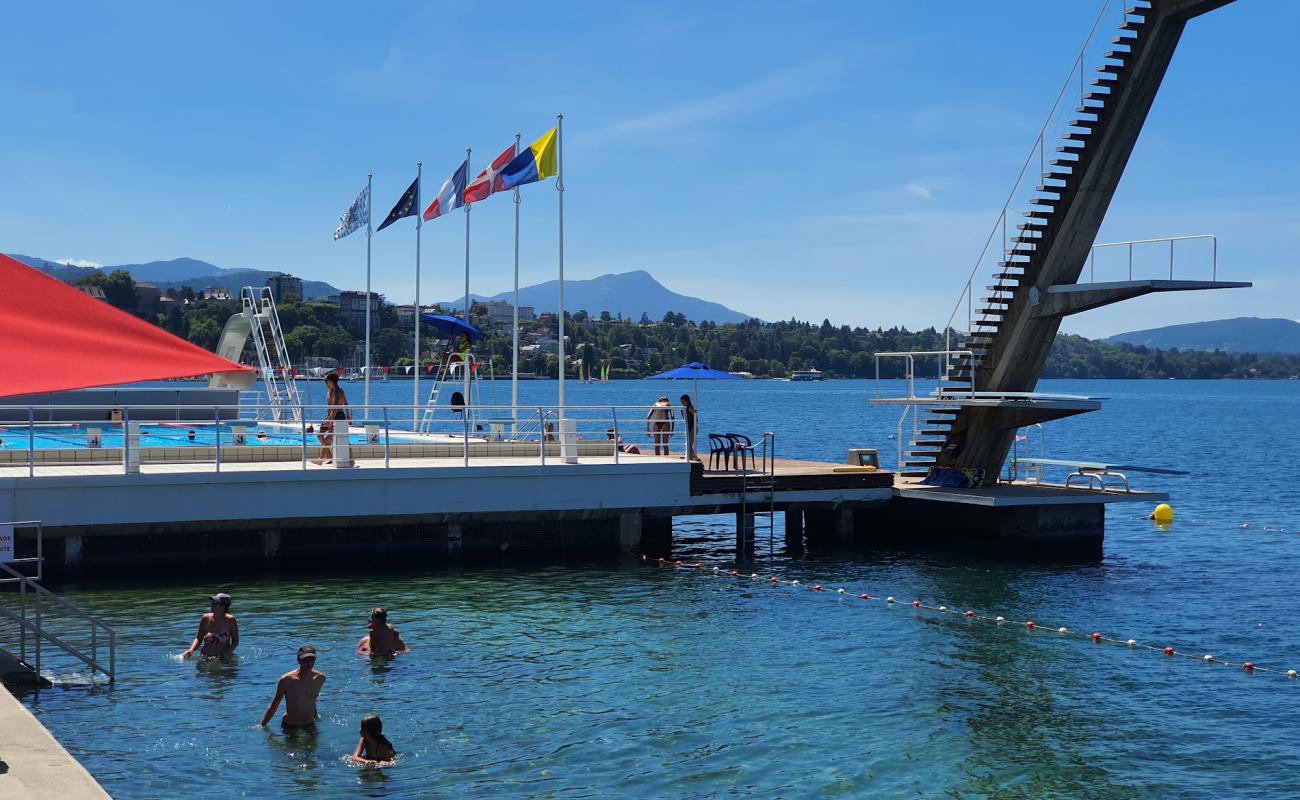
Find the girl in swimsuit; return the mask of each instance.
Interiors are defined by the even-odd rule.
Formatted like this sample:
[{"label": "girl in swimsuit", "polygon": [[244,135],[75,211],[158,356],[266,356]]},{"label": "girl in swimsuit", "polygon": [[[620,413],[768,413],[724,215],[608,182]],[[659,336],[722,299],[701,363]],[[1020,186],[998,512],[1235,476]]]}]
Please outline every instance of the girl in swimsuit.
[{"label": "girl in swimsuit", "polygon": [[338,374],[331,373],[324,378],[327,389],[327,409],[326,420],[318,428],[321,446],[318,459],[313,460],[313,464],[321,465],[331,463],[333,455],[331,434],[334,430],[335,424],[341,421],[345,431],[350,423],[350,415],[347,409],[348,404],[345,394],[339,385]]},{"label": "girl in swimsuit", "polygon": [[189,659],[196,651],[200,651],[203,657],[217,657],[228,660],[239,643],[238,625],[234,616],[227,613],[231,603],[231,597],[225,593],[220,593],[211,597],[211,611],[201,618],[196,635],[190,647],[181,654],[183,659]]},{"label": "girl in swimsuit", "polygon": [[382,720],[376,715],[368,715],[362,719],[360,726],[360,740],[351,758],[355,763],[371,766],[385,766],[393,763],[396,758],[396,752],[392,744],[382,733]]}]

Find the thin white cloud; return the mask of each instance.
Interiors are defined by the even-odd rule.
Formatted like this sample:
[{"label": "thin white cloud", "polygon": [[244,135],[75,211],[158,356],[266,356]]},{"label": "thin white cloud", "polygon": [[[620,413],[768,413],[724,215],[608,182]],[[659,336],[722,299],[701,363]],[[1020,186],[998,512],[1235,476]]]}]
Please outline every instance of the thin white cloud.
[{"label": "thin white cloud", "polygon": [[845,74],[857,59],[825,57],[774,71],[740,87],[707,97],[699,98],[607,125],[578,137],[588,144],[608,139],[622,139],[678,132],[703,124],[756,112],[828,90],[833,87],[838,78]]},{"label": "thin white cloud", "polygon": [[56,259],[54,262],[68,266],[83,267],[102,268],[103,264],[89,260],[79,259]]},{"label": "thin white cloud", "polygon": [[907,193],[913,196],[925,199],[930,199],[934,196],[930,187],[918,181],[914,181],[906,184],[902,189]]}]

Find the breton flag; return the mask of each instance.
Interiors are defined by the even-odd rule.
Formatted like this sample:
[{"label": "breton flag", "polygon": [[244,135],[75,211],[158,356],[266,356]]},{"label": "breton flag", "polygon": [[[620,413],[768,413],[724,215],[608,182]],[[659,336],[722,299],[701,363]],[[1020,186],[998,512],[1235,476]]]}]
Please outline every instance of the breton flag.
[{"label": "breton flag", "polygon": [[377,229],[377,231],[381,231],[399,219],[409,216],[413,216],[417,213],[419,188],[419,178],[417,177],[404,193]]},{"label": "breton flag", "polygon": [[338,240],[354,232],[370,222],[369,191],[368,186],[360,192],[354,201],[340,218],[340,223],[333,235],[333,240]]},{"label": "breton flag", "polygon": [[516,157],[516,146],[512,144],[496,158],[487,169],[483,170],[467,187],[464,194],[466,204],[484,200],[492,194],[503,189],[501,174],[502,169]]},{"label": "breton flag", "polygon": [[497,191],[513,188],[520,185],[544,180],[555,175],[557,171],[556,162],[556,129],[554,128],[523,150],[508,164],[501,171],[501,186]]},{"label": "breton flag", "polygon": [[468,169],[468,159],[466,159],[455,172],[443,185],[435,198],[422,215],[424,220],[428,221],[447,213],[464,204]]}]

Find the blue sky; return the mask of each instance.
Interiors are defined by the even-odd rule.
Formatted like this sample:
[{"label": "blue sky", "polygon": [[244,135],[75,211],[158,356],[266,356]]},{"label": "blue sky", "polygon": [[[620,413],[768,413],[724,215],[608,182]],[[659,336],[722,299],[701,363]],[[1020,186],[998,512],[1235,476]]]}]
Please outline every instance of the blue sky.
[{"label": "blue sky", "polygon": [[[330,240],[339,215],[373,170],[376,225],[424,162],[427,199],[473,146],[475,171],[522,132],[527,143],[565,114],[566,273],[573,279],[643,267],[671,288],[760,316],[916,327],[943,324],[1100,3],[1096,2],[859,2],[799,7],[784,3],[568,3],[514,10],[491,4],[187,3],[25,3],[6,9],[6,46],[0,50],[0,94],[8,118],[0,134],[0,251],[111,264],[191,256],[224,266],[280,269],[354,289],[364,285],[365,236]],[[1104,241],[1200,233],[1219,235],[1219,277],[1256,281],[1255,289],[1145,298],[1071,318],[1064,329],[1088,335],[1237,315],[1300,317],[1300,158],[1296,149],[1294,32],[1300,25],[1300,3],[1257,0],[1236,3],[1190,23],[1099,238]],[[474,210],[472,290],[492,294],[510,288],[512,210],[507,196],[496,196]],[[423,299],[458,297],[463,283],[463,217],[458,214],[423,227]],[[555,277],[557,195],[549,182],[524,190],[523,283]],[[405,219],[373,238],[374,286],[396,301],[412,299],[414,221]]]}]

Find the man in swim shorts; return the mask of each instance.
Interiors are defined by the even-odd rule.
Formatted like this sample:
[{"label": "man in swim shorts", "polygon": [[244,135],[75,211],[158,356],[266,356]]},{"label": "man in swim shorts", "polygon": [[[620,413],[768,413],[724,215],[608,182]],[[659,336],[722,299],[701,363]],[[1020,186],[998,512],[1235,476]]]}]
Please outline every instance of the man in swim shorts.
[{"label": "man in swim shorts", "polygon": [[371,613],[368,624],[369,635],[361,639],[358,645],[358,652],[373,656],[390,658],[397,654],[409,652],[409,649],[401,638],[399,633],[392,626],[387,624],[387,613],[385,608],[374,608]]},{"label": "man in swim shorts", "polygon": [[313,646],[305,644],[298,649],[298,669],[287,673],[279,679],[275,696],[258,726],[264,728],[273,717],[282,699],[287,703],[285,713],[281,720],[282,727],[287,730],[313,728],[318,717],[316,702],[326,678],[324,674],[314,669],[317,654]]}]

